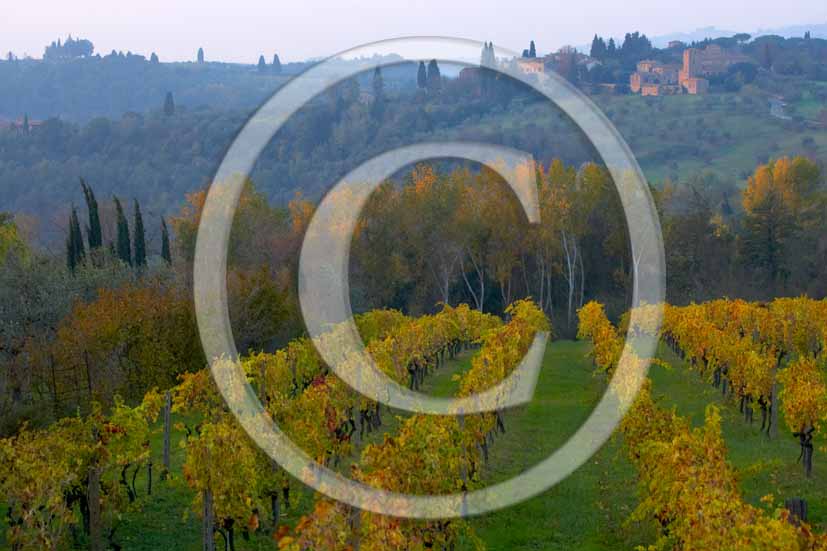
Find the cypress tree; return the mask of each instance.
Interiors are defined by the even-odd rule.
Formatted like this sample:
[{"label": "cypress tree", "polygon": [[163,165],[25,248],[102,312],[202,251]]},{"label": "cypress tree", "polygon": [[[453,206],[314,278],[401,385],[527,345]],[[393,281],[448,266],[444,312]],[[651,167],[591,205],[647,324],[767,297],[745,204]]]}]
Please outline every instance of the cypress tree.
[{"label": "cypress tree", "polygon": [[376,67],[374,71],[372,83],[373,92],[376,99],[383,98],[384,96],[384,82],[380,67]]},{"label": "cypress tree", "polygon": [[607,49],[606,44],[602,37],[599,37],[596,33],[592,42],[590,53],[590,57],[597,59],[601,59],[605,58]]},{"label": "cypress tree", "polygon": [[175,105],[173,96],[172,92],[168,91],[165,98],[164,107],[164,112],[166,116],[170,116],[174,115],[175,111]]},{"label": "cypress tree", "polygon": [[116,210],[117,230],[116,254],[121,261],[130,266],[132,265],[131,243],[128,223],[121,204],[116,196],[114,200]]},{"label": "cypress tree", "polygon": [[496,64],[496,58],[493,46],[493,42],[488,42],[490,43],[485,43],[481,57],[481,66],[486,67],[494,67]]},{"label": "cypress tree", "polygon": [[93,191],[90,186],[89,187],[81,177],[80,181],[87,207],[88,215],[87,236],[89,249],[90,253],[102,246],[102,230],[100,221],[98,204]]},{"label": "cypress tree", "polygon": [[424,89],[427,85],[427,81],[428,83],[426,68],[424,61],[420,61],[418,69],[417,78],[417,87]]},{"label": "cypress tree", "polygon": [[281,74],[282,70],[282,66],[278,54],[274,54],[273,60],[272,63],[272,71],[276,74]]},{"label": "cypress tree", "polygon": [[266,62],[264,56],[260,55],[258,62],[257,68],[260,73],[262,73],[266,72],[267,68]]},{"label": "cypress tree", "polygon": [[72,207],[69,223],[69,231],[66,244],[67,267],[73,275],[77,267],[81,264],[85,257],[85,253],[82,234],[81,233],[79,221],[75,207]]},{"label": "cypress tree", "polygon": [[767,69],[771,69],[773,64],[773,55],[769,43],[765,43],[759,55],[759,60],[762,66]]},{"label": "cypress tree", "polygon": [[159,63],[159,59],[156,53],[154,52],[152,52],[150,59],[150,63],[154,64],[158,64]]},{"label": "cypress tree", "polygon": [[441,87],[441,74],[436,60],[432,59],[428,64],[427,73],[427,85],[429,89],[434,92],[438,91]]},{"label": "cypress tree", "polygon": [[607,55],[608,57],[612,57],[616,54],[617,50],[616,44],[613,38],[610,38],[607,47]]},{"label": "cypress tree", "polygon": [[204,52],[203,48],[199,47],[197,54],[197,63],[202,64],[203,64],[205,60],[204,57]]},{"label": "cypress tree", "polygon": [[75,255],[74,238],[74,231],[70,221],[69,230],[69,234],[66,240],[66,251],[67,267],[70,273],[74,274],[76,269],[77,263],[77,259]]},{"label": "cypress tree", "polygon": [[533,40],[531,40],[529,50],[529,55],[528,57],[532,58],[536,58],[536,49],[535,44]]},{"label": "cypress tree", "polygon": [[78,264],[82,263],[85,258],[85,249],[77,212],[77,210],[73,207],[70,221],[71,227],[70,235],[72,235],[74,243],[73,244],[74,253]]},{"label": "cypress tree", "polygon": [[23,131],[24,133],[28,133],[30,129],[28,114],[24,114],[23,125]]},{"label": "cypress tree", "polygon": [[162,239],[161,256],[167,263],[171,265],[172,261],[171,254],[170,241],[168,229],[164,219],[162,218],[161,223],[162,221]]},{"label": "cypress tree", "polygon": [[384,88],[384,82],[380,68],[376,67],[374,71],[372,85],[374,97],[373,103],[371,106],[371,114],[377,118],[381,118],[384,112],[385,103]]},{"label": "cypress tree", "polygon": [[136,267],[140,268],[146,265],[146,255],[145,232],[140,208],[137,200],[134,200],[134,256],[134,263]]}]

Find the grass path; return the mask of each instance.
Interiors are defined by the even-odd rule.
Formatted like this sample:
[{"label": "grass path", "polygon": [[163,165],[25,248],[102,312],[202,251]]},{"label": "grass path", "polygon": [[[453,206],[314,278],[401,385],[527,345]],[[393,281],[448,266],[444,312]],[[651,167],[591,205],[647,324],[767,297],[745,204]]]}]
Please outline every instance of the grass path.
[{"label": "grass path", "polygon": [[[633,538],[634,529],[626,531],[621,524],[634,505],[634,474],[630,465],[617,454],[619,443],[610,441],[598,454],[566,480],[536,497],[513,507],[470,520],[471,524],[490,550],[611,549],[631,548],[633,543],[644,543]],[[543,459],[566,441],[587,417],[601,396],[603,386],[600,380],[592,375],[591,361],[584,357],[588,350],[584,344],[567,341],[552,342],[547,350],[533,402],[506,414],[507,433],[497,438],[493,446],[485,478],[488,483],[507,479]]]},{"label": "grass path", "polygon": [[[623,454],[621,438],[614,437],[589,461],[563,482],[532,499],[511,508],[471,520],[471,524],[490,550],[605,550],[630,549],[654,540],[650,526],[625,522],[637,502],[635,473]],[[809,501],[811,522],[821,531],[827,530],[827,486],[823,482],[827,473],[817,454],[813,481],[804,479],[800,465],[796,464],[798,448],[783,426],[779,440],[769,442],[759,431],[760,422],[752,428],[743,422],[736,405],[724,404],[717,391],[683,366],[676,356],[663,346],[660,355],[675,367],[668,370],[655,366],[650,373],[654,386],[654,393],[665,407],[675,406],[679,414],[690,417],[695,424],[703,423],[705,407],[711,403],[720,404],[730,461],[738,468],[745,499],[757,506],[762,495],[775,493],[778,500],[799,495]],[[601,396],[604,386],[600,378],[593,376],[591,362],[586,356],[590,345],[581,342],[559,341],[551,344],[547,352],[534,400],[527,406],[509,413],[506,418],[507,433],[495,441],[485,478],[488,483],[506,479],[543,459],[564,442],[586,418]]]}]

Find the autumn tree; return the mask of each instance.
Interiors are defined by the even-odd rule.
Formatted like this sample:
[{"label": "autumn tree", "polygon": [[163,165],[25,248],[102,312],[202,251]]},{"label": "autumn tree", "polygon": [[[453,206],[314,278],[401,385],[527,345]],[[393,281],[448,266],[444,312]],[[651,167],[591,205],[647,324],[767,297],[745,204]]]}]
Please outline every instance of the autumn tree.
[{"label": "autumn tree", "polygon": [[8,256],[14,255],[20,258],[26,258],[29,253],[28,248],[22,238],[12,216],[6,213],[0,212],[0,265],[4,265]]},{"label": "autumn tree", "polygon": [[[812,200],[820,185],[820,172],[818,166],[806,158],[798,157],[791,159],[785,157],[760,166],[748,180],[746,188],[742,191],[742,203],[745,211],[741,249],[744,262],[756,271],[760,281],[774,294],[779,286],[786,283],[791,270],[791,249],[805,224],[812,225],[816,218],[814,213],[819,203]],[[804,253],[812,254],[812,249]]]},{"label": "autumn tree", "polygon": [[[273,266],[285,264],[294,246],[291,239],[280,239],[290,226],[289,213],[287,209],[271,206],[263,193],[258,190],[251,180],[247,180],[244,184],[230,236],[230,243],[228,255],[230,267],[254,268],[262,264]],[[178,215],[170,219],[175,235],[177,250],[186,262],[193,262],[197,233],[206,196],[206,190],[201,190],[187,195],[187,200]]]},{"label": "autumn tree", "polygon": [[172,387],[180,373],[201,369],[204,363],[192,305],[183,292],[165,288],[160,282],[144,279],[141,286],[126,285],[117,290],[100,289],[96,299],[88,303],[78,303],[60,324],[50,354],[62,369],[75,375],[57,383],[67,387],[57,389],[58,393],[86,397],[109,405],[117,394],[129,399],[140,398],[151,386]]},{"label": "autumn tree", "polygon": [[461,252],[460,237],[453,221],[460,204],[461,181],[469,175],[464,171],[458,170],[442,178],[430,166],[420,165],[411,174],[410,185],[405,188],[401,200],[403,204],[400,214],[404,222],[405,242],[416,248],[416,257],[424,264],[422,272],[427,272],[436,290],[435,296],[443,303],[451,304],[451,289],[458,267],[458,256]]}]

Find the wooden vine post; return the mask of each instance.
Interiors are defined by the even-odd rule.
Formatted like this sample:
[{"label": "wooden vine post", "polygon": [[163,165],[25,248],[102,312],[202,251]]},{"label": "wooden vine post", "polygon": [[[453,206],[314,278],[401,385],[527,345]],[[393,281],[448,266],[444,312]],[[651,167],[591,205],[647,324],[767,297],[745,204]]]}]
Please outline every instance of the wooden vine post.
[{"label": "wooden vine post", "polygon": [[96,465],[89,467],[88,476],[87,496],[89,513],[89,525],[90,551],[104,551],[103,541],[101,511],[100,491],[101,489],[100,483],[101,469]]},{"label": "wooden vine post", "polygon": [[172,406],[171,401],[171,395],[168,390],[165,394],[165,398],[163,414],[164,431],[163,436],[163,471],[161,475],[161,479],[164,480],[167,478],[170,471],[170,454],[171,420],[171,410]]},{"label": "wooden vine post", "polygon": [[203,551],[216,551],[214,534],[215,530],[215,523],[213,505],[213,493],[209,490],[204,490],[202,494],[203,508],[202,534],[203,544]]}]

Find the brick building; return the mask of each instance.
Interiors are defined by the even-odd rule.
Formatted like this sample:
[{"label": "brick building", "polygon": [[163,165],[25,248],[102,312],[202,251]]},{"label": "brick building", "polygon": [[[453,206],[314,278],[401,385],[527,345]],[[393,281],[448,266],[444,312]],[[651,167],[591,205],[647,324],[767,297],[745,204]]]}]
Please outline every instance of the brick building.
[{"label": "brick building", "polygon": [[695,95],[708,93],[709,87],[708,77],[724,73],[733,65],[739,63],[754,63],[750,58],[739,52],[726,49],[716,44],[710,44],[704,49],[688,48],[683,51],[683,64],[681,68],[646,59],[638,63],[637,71],[630,76],[630,87],[632,92],[644,95],[668,95],[685,93]]},{"label": "brick building", "polygon": [[540,74],[545,72],[545,61],[541,58],[518,58],[517,61],[518,66],[521,72],[525,74]]},{"label": "brick building", "polygon": [[674,65],[663,64],[652,60],[642,60],[637,65],[637,71],[630,76],[630,88],[633,93],[639,93],[645,96],[654,95],[672,95],[680,92],[680,87],[678,81],[678,67]]}]

